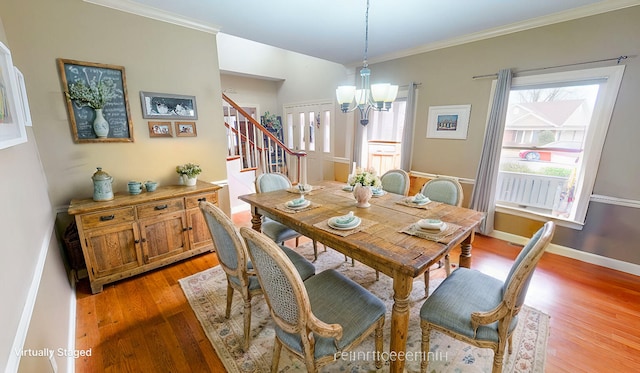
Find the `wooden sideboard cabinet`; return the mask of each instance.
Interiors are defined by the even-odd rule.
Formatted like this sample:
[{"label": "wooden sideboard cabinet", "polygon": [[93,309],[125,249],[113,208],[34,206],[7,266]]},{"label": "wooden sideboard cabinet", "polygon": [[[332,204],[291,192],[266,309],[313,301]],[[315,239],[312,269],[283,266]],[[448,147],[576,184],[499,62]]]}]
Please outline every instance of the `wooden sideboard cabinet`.
[{"label": "wooden sideboard cabinet", "polygon": [[158,187],[154,192],[146,192],[136,195],[125,193],[116,193],[113,200],[98,202],[88,199],[71,200],[68,211],[75,219],[93,294],[101,292],[105,284],[146,272],[207,251],[214,251],[213,242],[204,218],[197,204],[204,199],[217,205],[219,186],[199,181],[195,187],[177,186]]}]

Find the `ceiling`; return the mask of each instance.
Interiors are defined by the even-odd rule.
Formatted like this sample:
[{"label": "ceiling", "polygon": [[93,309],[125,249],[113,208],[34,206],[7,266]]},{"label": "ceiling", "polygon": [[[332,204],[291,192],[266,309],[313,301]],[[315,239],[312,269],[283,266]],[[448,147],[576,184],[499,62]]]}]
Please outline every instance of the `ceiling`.
[{"label": "ceiling", "polygon": [[[356,65],[362,62],[364,55],[366,0],[106,0],[84,0],[116,8],[118,3],[136,4],[136,13],[159,18],[163,14],[173,19],[182,19],[192,25],[198,24],[208,29],[347,65]],[[378,62],[448,46],[582,17],[640,4],[640,0],[449,0],[370,0],[369,21],[369,41],[368,56],[369,62]]]}]

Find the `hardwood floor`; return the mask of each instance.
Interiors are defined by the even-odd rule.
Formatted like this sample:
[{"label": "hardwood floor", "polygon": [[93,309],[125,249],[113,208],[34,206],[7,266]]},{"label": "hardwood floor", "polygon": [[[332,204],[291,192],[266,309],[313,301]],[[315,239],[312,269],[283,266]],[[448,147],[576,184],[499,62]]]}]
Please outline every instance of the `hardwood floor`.
[{"label": "hardwood floor", "polygon": [[[215,253],[207,253],[153,272],[105,286],[102,293],[91,295],[87,279],[80,282],[77,289],[77,314],[76,349],[92,349],[92,357],[82,357],[76,360],[76,372],[224,372],[223,366],[187,302],[177,280],[216,265],[217,259]],[[640,278],[635,276],[551,254],[546,253],[537,267],[525,303],[550,315],[551,322],[547,353],[546,372],[640,372]],[[478,235],[474,243],[472,267],[501,279],[505,278],[519,250],[517,246],[495,239]],[[238,225],[250,226],[248,212],[234,215],[234,222]],[[441,276],[441,271],[432,271],[432,276]],[[454,252],[451,259],[456,262],[458,253]],[[293,240],[286,245],[293,246]]]}]

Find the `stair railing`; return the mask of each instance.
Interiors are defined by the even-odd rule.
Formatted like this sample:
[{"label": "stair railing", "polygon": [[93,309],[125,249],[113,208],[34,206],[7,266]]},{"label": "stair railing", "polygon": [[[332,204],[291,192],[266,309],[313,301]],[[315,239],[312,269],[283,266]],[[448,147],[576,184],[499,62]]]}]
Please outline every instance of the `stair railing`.
[{"label": "stair railing", "polygon": [[242,171],[256,170],[256,174],[276,172],[285,174],[295,184],[301,183],[306,166],[306,153],[293,151],[286,146],[282,141],[250,115],[226,95],[222,93],[224,118],[227,129],[227,145],[228,149],[227,160],[240,159]]}]

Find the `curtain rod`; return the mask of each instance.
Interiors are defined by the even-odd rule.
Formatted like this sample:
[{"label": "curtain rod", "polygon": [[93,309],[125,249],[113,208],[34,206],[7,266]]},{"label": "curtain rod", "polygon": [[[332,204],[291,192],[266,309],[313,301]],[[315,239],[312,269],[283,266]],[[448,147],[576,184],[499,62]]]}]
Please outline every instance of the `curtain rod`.
[{"label": "curtain rod", "polygon": [[[629,57],[625,55],[626,56],[621,56],[612,58],[597,60],[583,62],[561,65],[523,70],[514,72],[514,74],[518,74],[527,72],[538,71],[549,69],[564,67],[580,65],[594,63],[610,61],[616,60],[618,65],[623,60],[627,59]],[[497,73],[489,74],[473,76],[472,79],[479,79],[486,78],[497,77]]]}]

